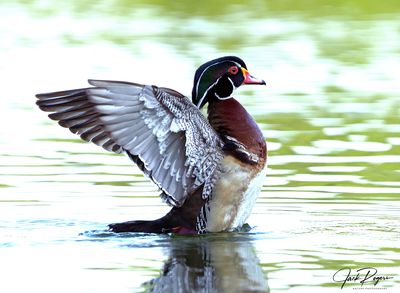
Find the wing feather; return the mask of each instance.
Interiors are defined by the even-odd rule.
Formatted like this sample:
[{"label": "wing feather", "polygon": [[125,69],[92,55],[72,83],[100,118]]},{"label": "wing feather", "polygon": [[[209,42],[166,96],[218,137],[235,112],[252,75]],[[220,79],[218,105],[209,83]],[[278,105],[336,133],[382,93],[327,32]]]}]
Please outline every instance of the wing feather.
[{"label": "wing feather", "polygon": [[78,119],[66,120],[64,121],[61,126],[68,128],[74,133],[78,134],[98,124],[96,117],[86,117],[82,119]]},{"label": "wing feather", "polygon": [[222,141],[202,114],[188,99],[177,92],[169,89],[124,82],[88,80],[93,87],[37,95],[37,104],[43,111],[52,112],[49,116],[52,120],[57,120],[61,126],[68,128],[86,141],[90,141],[108,150],[119,153],[125,151],[146,175],[150,177],[162,191],[161,195],[169,204],[180,206],[193,191],[203,185],[203,198],[211,196],[210,186],[219,173],[218,164],[222,158]]}]

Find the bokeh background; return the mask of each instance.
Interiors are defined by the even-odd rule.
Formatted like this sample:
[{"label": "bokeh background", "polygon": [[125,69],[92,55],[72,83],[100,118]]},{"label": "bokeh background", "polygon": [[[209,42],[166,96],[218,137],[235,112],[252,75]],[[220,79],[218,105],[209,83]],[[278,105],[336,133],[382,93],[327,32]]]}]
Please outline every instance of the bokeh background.
[{"label": "bokeh background", "polygon": [[[55,1],[3,0],[0,4],[0,257],[0,292],[140,292],[145,290],[195,288],[230,292],[232,288],[277,292],[338,292],[341,284],[332,280],[333,273],[344,267],[355,269],[370,266],[378,269],[378,273],[394,277],[376,285],[387,292],[399,290],[400,101],[399,69],[400,65],[400,3],[396,0],[373,1],[355,0],[318,1],[314,0],[285,1],[125,1]],[[234,93],[260,125],[268,142],[269,165],[262,192],[249,222],[253,229],[249,232],[213,235],[194,240],[190,238],[150,235],[114,235],[106,231],[106,225],[111,222],[138,219],[154,219],[169,210],[159,199],[157,190],[126,157],[110,154],[94,145],[85,143],[49,119],[35,105],[35,93],[84,87],[88,78],[123,80],[168,87],[190,95],[195,69],[204,62],[225,55],[235,55],[243,58],[252,74],[267,81],[267,87],[242,87]],[[170,279],[162,268],[172,264],[182,264]],[[345,284],[357,288],[360,284]]]}]

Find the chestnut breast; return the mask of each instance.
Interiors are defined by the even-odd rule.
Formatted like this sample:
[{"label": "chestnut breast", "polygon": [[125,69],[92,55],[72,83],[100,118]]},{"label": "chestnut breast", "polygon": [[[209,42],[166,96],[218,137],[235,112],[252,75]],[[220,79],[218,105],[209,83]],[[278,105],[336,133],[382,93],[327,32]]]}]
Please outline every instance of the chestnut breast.
[{"label": "chestnut breast", "polygon": [[256,122],[239,102],[233,98],[230,98],[225,100],[213,100],[208,107],[208,119],[210,123],[214,128],[222,137],[227,135],[233,137],[245,146],[246,150],[256,155],[260,158],[259,167],[264,167],[266,159],[266,144],[262,133]]}]

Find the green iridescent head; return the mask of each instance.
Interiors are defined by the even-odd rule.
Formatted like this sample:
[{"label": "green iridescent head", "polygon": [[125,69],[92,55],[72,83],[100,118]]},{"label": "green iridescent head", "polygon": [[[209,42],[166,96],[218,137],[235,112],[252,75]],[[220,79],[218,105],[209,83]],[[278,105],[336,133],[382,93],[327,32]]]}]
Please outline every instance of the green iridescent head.
[{"label": "green iridescent head", "polygon": [[237,57],[233,56],[227,56],[212,60],[200,66],[196,71],[194,79],[194,83],[192,93],[192,102],[199,108],[203,107],[212,98],[216,98],[222,100],[230,98],[234,90],[243,84],[265,84],[265,81],[257,79],[250,75],[244,62],[244,61]]}]

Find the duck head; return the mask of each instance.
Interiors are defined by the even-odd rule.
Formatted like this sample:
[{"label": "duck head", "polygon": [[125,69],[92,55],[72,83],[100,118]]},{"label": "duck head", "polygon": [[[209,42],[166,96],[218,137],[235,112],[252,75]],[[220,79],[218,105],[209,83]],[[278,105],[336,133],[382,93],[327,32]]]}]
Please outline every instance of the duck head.
[{"label": "duck head", "polygon": [[202,108],[206,103],[215,99],[222,100],[231,98],[231,96],[234,90],[243,84],[266,84],[264,80],[257,79],[251,75],[247,70],[246,64],[240,58],[233,56],[227,56],[212,60],[200,66],[196,71],[194,79],[194,83],[192,93],[192,101],[198,108]]}]

